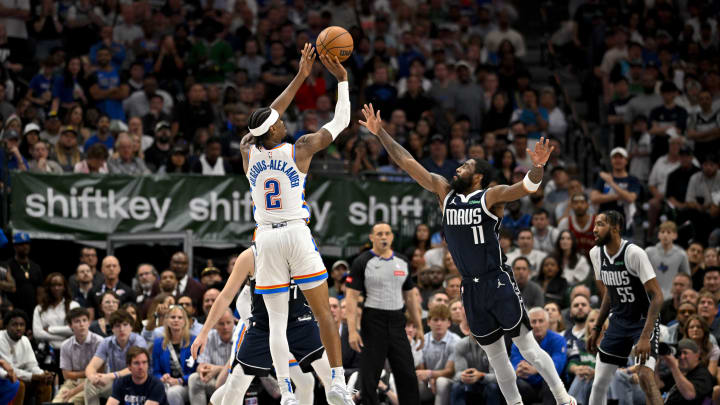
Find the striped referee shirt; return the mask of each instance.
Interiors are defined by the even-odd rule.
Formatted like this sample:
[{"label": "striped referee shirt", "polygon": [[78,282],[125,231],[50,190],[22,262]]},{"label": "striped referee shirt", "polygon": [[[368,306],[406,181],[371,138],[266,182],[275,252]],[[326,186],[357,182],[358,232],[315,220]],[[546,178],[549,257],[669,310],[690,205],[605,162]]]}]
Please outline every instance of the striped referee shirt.
[{"label": "striped referee shirt", "polygon": [[405,258],[395,253],[390,258],[385,259],[375,254],[372,250],[368,250],[357,257],[353,262],[350,275],[347,279],[348,287],[361,292],[365,296],[364,307],[382,310],[402,310],[404,306],[403,292],[410,290],[415,286],[410,275],[408,262]]}]

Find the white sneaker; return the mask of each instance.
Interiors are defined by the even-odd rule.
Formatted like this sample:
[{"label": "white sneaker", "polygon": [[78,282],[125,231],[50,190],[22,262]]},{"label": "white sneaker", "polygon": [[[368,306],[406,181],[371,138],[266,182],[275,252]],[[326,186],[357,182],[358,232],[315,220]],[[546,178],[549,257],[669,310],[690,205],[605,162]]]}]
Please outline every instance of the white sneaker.
[{"label": "white sneaker", "polygon": [[327,402],[331,405],[355,405],[351,395],[346,388],[339,385],[333,384],[329,390],[326,395]]},{"label": "white sneaker", "polygon": [[299,401],[293,396],[295,395],[286,395],[281,398],[280,405],[299,405]]}]

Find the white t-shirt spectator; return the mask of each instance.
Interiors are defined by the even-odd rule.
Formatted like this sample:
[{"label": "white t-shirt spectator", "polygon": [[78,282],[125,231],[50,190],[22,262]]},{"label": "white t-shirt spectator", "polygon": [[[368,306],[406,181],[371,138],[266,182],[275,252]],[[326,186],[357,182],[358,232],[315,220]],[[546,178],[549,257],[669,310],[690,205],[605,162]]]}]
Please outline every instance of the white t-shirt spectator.
[{"label": "white t-shirt spectator", "polygon": [[[5,25],[8,38],[13,38],[28,39],[28,34],[25,20],[15,17],[2,17],[0,20],[0,25]],[[18,9],[30,12],[30,0],[0,0],[0,7],[12,9]]]},{"label": "white t-shirt spectator", "polygon": [[511,28],[504,31],[497,29],[490,32],[485,39],[486,47],[492,52],[497,52],[500,44],[505,40],[508,40],[513,46],[515,50],[515,56],[521,58],[525,56],[526,50],[524,39],[522,35],[517,31]]}]

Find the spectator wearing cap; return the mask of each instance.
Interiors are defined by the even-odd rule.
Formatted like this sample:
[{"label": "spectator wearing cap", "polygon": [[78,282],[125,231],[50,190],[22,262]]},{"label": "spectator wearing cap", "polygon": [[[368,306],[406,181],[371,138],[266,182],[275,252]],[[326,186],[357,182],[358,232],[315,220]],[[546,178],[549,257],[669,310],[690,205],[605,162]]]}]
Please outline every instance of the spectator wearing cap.
[{"label": "spectator wearing cap", "polygon": [[438,174],[448,179],[452,179],[455,174],[456,169],[459,167],[458,163],[452,159],[448,159],[447,145],[443,136],[439,134],[435,134],[430,139],[430,151],[429,156],[421,160],[421,163],[429,172]]},{"label": "spectator wearing cap", "polygon": [[713,98],[711,92],[704,90],[698,95],[700,110],[689,117],[687,135],[690,140],[694,141],[696,151],[716,151],[720,150],[720,110],[713,110]]},{"label": "spectator wearing cap", "polygon": [[686,208],[686,199],[689,182],[691,177],[701,170],[693,164],[694,158],[693,153],[693,149],[689,144],[685,143],[680,147],[679,156],[680,165],[668,175],[667,179],[665,196],[669,204],[676,209],[680,210]]},{"label": "spectator wearing cap", "polygon": [[39,139],[40,128],[35,122],[31,122],[26,124],[23,132],[23,136],[20,143],[19,148],[22,155],[25,159],[32,159],[32,149]]},{"label": "spectator wearing cap", "polygon": [[688,114],[684,108],[675,104],[675,100],[679,91],[673,81],[666,81],[661,84],[660,90],[663,104],[651,110],[649,117],[651,124],[649,132],[653,135],[653,143],[652,147],[651,160],[655,161],[661,156],[667,153],[668,147],[668,136],[683,135],[687,126]]},{"label": "spectator wearing cap", "polygon": [[96,133],[89,138],[87,140],[84,144],[83,148],[86,153],[93,145],[97,143],[103,143],[109,152],[114,148],[115,138],[111,134],[111,121],[109,115],[101,115],[97,122],[97,129]]},{"label": "spectator wearing cap", "polygon": [[627,148],[629,155],[629,174],[635,177],[642,182],[646,183],[648,179],[651,167],[651,141],[653,138],[648,131],[648,125],[646,117],[640,115],[635,118],[632,124],[632,132],[627,144]]},{"label": "spectator wearing cap", "polygon": [[[7,128],[3,131],[3,135],[2,137],[5,142],[6,151],[0,154],[0,171],[4,169],[4,160],[7,159],[7,166],[8,170],[28,171],[28,164],[26,160],[22,155],[19,149],[20,141],[20,135],[16,130]],[[2,181],[7,175],[9,183],[9,174],[7,174],[2,176]]]},{"label": "spectator wearing cap", "polygon": [[628,174],[627,170],[628,158],[628,154],[625,148],[617,147],[610,152],[612,171],[611,173],[601,171],[592,191],[590,195],[591,203],[599,205],[599,212],[611,210],[615,210],[624,214],[626,224],[626,228],[622,234],[631,234],[633,222],[633,218],[636,211],[635,201],[642,189],[642,187],[637,178]]},{"label": "spectator wearing cap", "polygon": [[60,174],[64,172],[62,167],[57,162],[48,159],[49,149],[47,142],[40,140],[36,142],[31,151],[32,155],[32,159],[29,163],[29,171],[37,173],[49,173]]},{"label": "spectator wearing cap", "polygon": [[150,172],[141,158],[133,155],[133,145],[131,140],[127,133],[121,132],[117,138],[116,145],[117,157],[113,157],[109,159],[107,164],[110,173],[115,174],[138,175],[145,174],[149,174]]},{"label": "spectator wearing cap", "polygon": [[685,201],[686,205],[684,210],[680,214],[678,221],[691,220],[695,228],[695,239],[701,241],[707,241],[710,232],[718,223],[718,217],[720,217],[720,174],[718,171],[718,157],[714,151],[705,154],[702,160],[702,167],[700,172],[693,174],[690,178],[686,194]]},{"label": "spectator wearing cap", "polygon": [[125,120],[125,114],[122,107],[122,100],[128,97],[129,91],[128,85],[121,82],[118,68],[111,64],[111,53],[110,48],[103,46],[97,51],[97,70],[90,77],[89,81],[90,93],[100,111],[108,116],[112,119]]},{"label": "spectator wearing cap", "polygon": [[172,138],[171,133],[171,127],[168,121],[159,121],[154,128],[154,139],[153,143],[145,152],[145,163],[150,171],[155,172],[167,161],[171,153],[171,142]]},{"label": "spectator wearing cap", "polygon": [[58,162],[64,172],[73,172],[75,167],[82,162],[82,155],[78,146],[78,136],[77,129],[72,126],[65,126],[61,131],[59,139],[54,149],[54,152],[51,159]]},{"label": "spectator wearing cap", "polygon": [[670,387],[664,403],[671,405],[698,405],[703,403],[713,392],[714,379],[701,359],[701,351],[696,342],[691,339],[685,338],[678,343],[679,358],[675,357],[672,353],[659,356],[661,360],[669,369],[671,374],[662,379],[655,373],[657,383],[659,388]]},{"label": "spectator wearing cap", "polygon": [[149,97],[149,102],[148,112],[142,116],[143,128],[156,128],[157,124],[164,121],[170,123],[172,120],[171,114],[165,111],[165,99],[159,94],[156,93]]},{"label": "spectator wearing cap", "polygon": [[331,269],[330,276],[333,281],[333,285],[329,289],[329,295],[332,297],[338,297],[344,295],[344,288],[340,288],[346,283],[346,276],[348,272],[350,267],[347,261],[343,260],[339,260],[334,262]]},{"label": "spectator wearing cap", "polygon": [[212,266],[208,266],[202,270],[201,274],[200,279],[201,284],[205,286],[205,288],[209,288],[214,285],[223,281],[223,279],[219,268]]},{"label": "spectator wearing cap", "polygon": [[183,142],[180,142],[171,148],[170,154],[165,162],[158,170],[158,174],[175,173],[190,173],[191,169],[190,161],[188,155],[188,149]]},{"label": "spectator wearing cap", "polygon": [[60,137],[61,125],[58,115],[56,111],[51,111],[43,123],[43,128],[39,135],[41,139],[49,143],[49,147],[54,147],[57,143]]},{"label": "spectator wearing cap", "polygon": [[13,235],[13,241],[14,255],[12,259],[1,267],[8,268],[15,282],[15,292],[9,296],[15,307],[22,310],[27,314],[32,314],[36,305],[36,288],[42,284],[43,280],[43,276],[41,267],[29,258],[31,247],[31,239],[29,234],[22,232],[18,232]]},{"label": "spectator wearing cap", "polygon": [[109,172],[107,164],[108,154],[106,147],[102,144],[95,144],[87,150],[85,159],[82,160],[75,165],[73,172],[86,174],[91,173],[97,173],[104,174]]}]

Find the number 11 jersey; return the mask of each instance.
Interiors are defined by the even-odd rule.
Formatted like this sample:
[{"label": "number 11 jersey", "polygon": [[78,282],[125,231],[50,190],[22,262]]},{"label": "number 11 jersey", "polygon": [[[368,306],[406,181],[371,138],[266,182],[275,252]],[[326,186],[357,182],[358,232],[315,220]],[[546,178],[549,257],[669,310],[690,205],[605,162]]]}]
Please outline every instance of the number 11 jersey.
[{"label": "number 11 jersey", "polygon": [[249,154],[248,169],[246,175],[249,181],[253,203],[253,213],[255,221],[258,225],[266,225],[299,219],[310,220],[310,209],[305,200],[305,194],[306,174],[300,171],[295,161],[295,145],[287,143],[283,143],[270,150],[263,147],[251,146]]},{"label": "number 11 jersey", "polygon": [[444,200],[442,225],[448,249],[461,275],[466,278],[472,278],[501,271],[503,263],[502,254],[499,242],[500,219],[490,211],[486,205],[485,198],[486,190],[478,190],[466,196],[451,190]]}]

